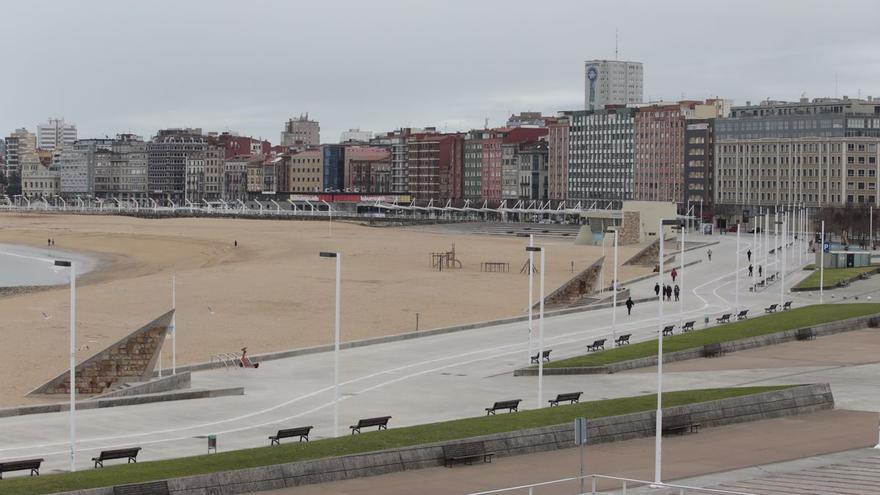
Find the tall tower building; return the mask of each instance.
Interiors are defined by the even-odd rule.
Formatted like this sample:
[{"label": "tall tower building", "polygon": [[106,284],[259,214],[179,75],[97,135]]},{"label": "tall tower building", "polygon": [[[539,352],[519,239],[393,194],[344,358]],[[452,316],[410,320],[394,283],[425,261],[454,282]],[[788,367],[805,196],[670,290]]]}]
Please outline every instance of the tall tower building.
[{"label": "tall tower building", "polygon": [[280,137],[280,145],[287,147],[311,147],[320,145],[320,131],[319,122],[310,120],[307,112],[296,119],[291,118],[286,122]]},{"label": "tall tower building", "polygon": [[585,62],[585,110],[602,110],[607,105],[618,105],[637,104],[643,102],[643,67],[641,62],[609,60],[591,60]]},{"label": "tall tower building", "polygon": [[77,139],[77,129],[75,125],[65,123],[64,119],[52,119],[50,118],[47,123],[37,125],[37,148],[45,150],[53,150],[62,148],[65,146],[72,146]]}]

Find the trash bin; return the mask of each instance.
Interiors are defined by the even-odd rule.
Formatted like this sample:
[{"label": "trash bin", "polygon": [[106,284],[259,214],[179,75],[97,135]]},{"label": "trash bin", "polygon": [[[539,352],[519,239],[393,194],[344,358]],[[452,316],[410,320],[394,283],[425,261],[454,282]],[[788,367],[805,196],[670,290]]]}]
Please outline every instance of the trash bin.
[{"label": "trash bin", "polygon": [[216,435],[208,435],[208,453],[216,453],[217,451],[217,440]]}]

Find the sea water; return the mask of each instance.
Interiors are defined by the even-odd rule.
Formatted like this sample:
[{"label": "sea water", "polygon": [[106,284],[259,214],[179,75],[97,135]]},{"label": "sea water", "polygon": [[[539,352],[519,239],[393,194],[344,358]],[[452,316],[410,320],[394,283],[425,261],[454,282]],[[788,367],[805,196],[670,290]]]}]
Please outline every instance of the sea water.
[{"label": "sea water", "polygon": [[54,266],[54,260],[69,260],[75,263],[77,277],[94,269],[97,263],[95,259],[79,254],[55,248],[37,248],[5,244],[0,244],[0,287],[40,286],[47,285],[61,285],[69,282],[68,268]]}]

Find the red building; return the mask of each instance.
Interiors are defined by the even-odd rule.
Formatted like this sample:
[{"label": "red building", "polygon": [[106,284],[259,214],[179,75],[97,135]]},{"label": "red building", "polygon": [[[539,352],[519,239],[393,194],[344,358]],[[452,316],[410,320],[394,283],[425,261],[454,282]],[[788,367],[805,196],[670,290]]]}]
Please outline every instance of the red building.
[{"label": "red building", "polygon": [[248,155],[253,156],[261,154],[268,154],[273,146],[267,141],[262,141],[249,137],[236,136],[225,132],[216,137],[216,142],[225,148],[225,158],[228,159],[244,155]]},{"label": "red building", "polygon": [[463,154],[464,144],[464,134],[454,134],[423,133],[410,136],[407,141],[407,163],[409,187],[409,191],[413,198],[419,200],[442,200],[451,199],[456,200],[462,197]]},{"label": "red building", "polygon": [[633,181],[633,200],[682,202],[684,196],[684,175],[685,157],[684,152],[686,121],[682,105],[678,104],[641,106],[635,115]]},{"label": "red building", "polygon": [[564,200],[568,198],[569,146],[569,134],[570,126],[568,118],[562,118],[554,122],[547,124],[548,134],[548,198],[552,200]]},{"label": "red building", "polygon": [[518,127],[520,128],[504,128],[491,130],[482,141],[482,154],[481,195],[483,199],[499,202],[502,198],[502,179],[503,171],[502,144],[520,144],[530,141],[535,141],[549,133],[547,128]]}]

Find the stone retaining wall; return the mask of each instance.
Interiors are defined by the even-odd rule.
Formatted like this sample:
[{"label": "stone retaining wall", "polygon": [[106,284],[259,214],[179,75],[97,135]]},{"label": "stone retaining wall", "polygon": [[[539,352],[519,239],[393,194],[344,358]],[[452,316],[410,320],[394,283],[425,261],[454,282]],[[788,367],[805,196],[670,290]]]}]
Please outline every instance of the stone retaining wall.
[{"label": "stone retaining wall", "polygon": [[[605,257],[603,256],[555,290],[545,297],[545,307],[562,307],[574,305],[588,295],[593,294],[599,278],[599,274],[602,269],[604,263]],[[540,305],[540,300],[534,306],[537,307]]]},{"label": "stone retaining wall", "polygon": [[[442,446],[482,439],[489,451],[494,451],[499,456],[512,456],[574,447],[573,425],[567,424],[516,431],[454,441],[339,457],[170,479],[167,483],[171,495],[232,495],[364,477],[443,465]],[[829,384],[813,384],[794,387],[782,390],[663,409],[664,416],[690,414],[692,421],[708,427],[810,413],[835,407]],[[626,440],[654,435],[655,417],[653,410],[631,414],[588,420],[588,442],[594,444]],[[113,487],[64,492],[68,495],[113,495]]]},{"label": "stone retaining wall", "polygon": [[[559,368],[543,368],[544,375],[606,374],[633,369],[656,366],[658,357],[654,356],[618,362],[602,366]],[[797,340],[797,331],[803,329],[799,328],[776,333],[720,343],[722,352],[726,353],[789,342]],[[875,314],[826,323],[803,328],[812,329],[815,336],[824,336],[862,329],[867,327],[876,328],[880,323],[880,314]],[[664,363],[703,358],[703,346],[675,352],[664,353]],[[539,371],[535,368],[525,368],[514,371],[514,376],[536,376]]]},{"label": "stone retaining wall", "polygon": [[167,375],[150,381],[138,383],[127,383],[127,387],[123,388],[94,397],[91,399],[99,399],[115,397],[122,397],[165,392],[176,390],[187,389],[191,387],[191,373],[187,371],[171,375]]}]

